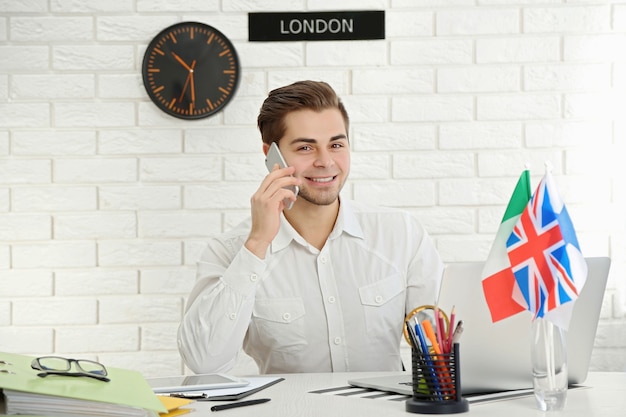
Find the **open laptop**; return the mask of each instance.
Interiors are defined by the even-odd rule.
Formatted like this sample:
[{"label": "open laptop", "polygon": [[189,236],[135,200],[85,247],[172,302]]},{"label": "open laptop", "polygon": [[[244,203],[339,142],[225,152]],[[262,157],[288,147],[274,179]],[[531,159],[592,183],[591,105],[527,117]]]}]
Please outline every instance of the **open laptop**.
[{"label": "open laptop", "polygon": [[[459,346],[462,394],[488,393],[532,388],[532,371],[530,359],[530,337],[531,313],[526,311],[493,324],[482,290],[482,262],[448,263],[445,271],[438,302],[439,307],[448,312],[455,306],[456,320],[462,320],[464,329]],[[586,258],[588,269],[588,278],[575,304],[567,336],[568,379],[570,384],[580,384],[586,380],[611,261],[608,257]],[[354,386],[411,395],[411,373],[396,376],[354,379],[347,382]]]}]

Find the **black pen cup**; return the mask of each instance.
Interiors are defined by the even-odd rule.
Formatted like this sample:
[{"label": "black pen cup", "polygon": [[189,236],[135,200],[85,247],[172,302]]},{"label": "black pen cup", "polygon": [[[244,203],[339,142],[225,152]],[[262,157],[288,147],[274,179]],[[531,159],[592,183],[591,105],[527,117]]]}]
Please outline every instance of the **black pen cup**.
[{"label": "black pen cup", "polygon": [[462,397],[461,390],[459,344],[455,343],[450,353],[446,354],[423,353],[417,349],[412,348],[412,373],[413,393],[412,398],[406,401],[406,411],[414,413],[427,414],[445,414],[460,413],[469,411],[469,402]]}]

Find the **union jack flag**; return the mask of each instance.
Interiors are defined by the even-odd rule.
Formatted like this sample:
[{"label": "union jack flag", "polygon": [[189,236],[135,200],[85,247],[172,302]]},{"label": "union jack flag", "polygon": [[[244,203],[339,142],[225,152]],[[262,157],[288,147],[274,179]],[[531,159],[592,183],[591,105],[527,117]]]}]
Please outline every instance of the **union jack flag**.
[{"label": "union jack flag", "polygon": [[559,307],[576,299],[586,280],[587,272],[586,263],[580,249],[571,219],[550,175],[548,172],[541,181],[535,193],[522,213],[506,243],[507,253],[516,282],[528,310],[532,313],[534,318],[543,317],[554,322],[562,327],[567,328],[571,314],[571,308],[564,309],[565,313],[558,314]]}]

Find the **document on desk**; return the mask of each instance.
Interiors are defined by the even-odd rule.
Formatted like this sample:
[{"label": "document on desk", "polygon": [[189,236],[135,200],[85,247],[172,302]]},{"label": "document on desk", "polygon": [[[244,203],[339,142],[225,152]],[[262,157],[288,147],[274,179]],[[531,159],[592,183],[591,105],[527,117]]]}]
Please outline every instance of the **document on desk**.
[{"label": "document on desk", "polygon": [[197,401],[217,401],[238,400],[260,391],[284,380],[282,377],[262,376],[254,377],[244,377],[250,383],[244,387],[217,389],[202,391],[191,391],[169,394],[172,396],[183,398],[195,399]]}]

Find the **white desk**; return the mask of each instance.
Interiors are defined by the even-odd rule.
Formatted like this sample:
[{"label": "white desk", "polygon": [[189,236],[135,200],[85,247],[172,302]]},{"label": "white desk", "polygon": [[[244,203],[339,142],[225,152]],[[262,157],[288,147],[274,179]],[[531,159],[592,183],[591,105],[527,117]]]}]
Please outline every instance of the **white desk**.
[{"label": "white desk", "polygon": [[[344,373],[290,374],[282,375],[285,380],[244,399],[271,398],[270,402],[215,412],[210,412],[210,407],[225,402],[197,402],[191,405],[196,411],[189,416],[199,415],[221,417],[255,416],[260,417],[340,417],[352,416],[357,417],[381,416],[388,417],[417,415],[405,412],[405,401],[396,401],[385,399],[374,399],[347,397],[331,394],[309,393],[316,390],[346,386],[349,378],[389,375],[394,373],[383,373]],[[547,413],[537,410],[533,396],[509,400],[478,404],[470,404],[470,412],[458,414],[460,416],[526,417],[530,416],[545,417],[557,416],[578,417],[623,417],[626,409],[626,373],[607,372],[605,373],[590,373],[584,385],[589,387],[569,391],[564,412]]]}]

